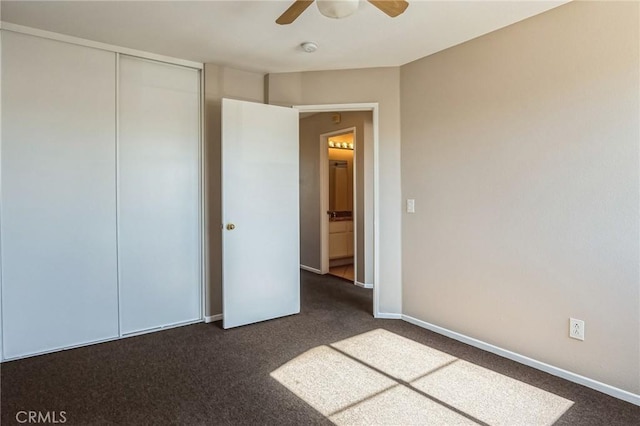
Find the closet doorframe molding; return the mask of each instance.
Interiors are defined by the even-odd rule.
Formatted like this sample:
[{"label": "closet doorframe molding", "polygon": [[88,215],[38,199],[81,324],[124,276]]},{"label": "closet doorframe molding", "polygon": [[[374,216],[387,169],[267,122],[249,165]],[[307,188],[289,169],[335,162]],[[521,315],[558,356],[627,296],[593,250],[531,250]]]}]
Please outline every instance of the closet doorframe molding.
[{"label": "closet doorframe molding", "polygon": [[204,66],[202,63],[171,57],[119,46],[94,41],[34,28],[2,21],[0,24],[0,29],[33,36],[74,44],[126,55],[179,65],[199,70],[203,70]]}]

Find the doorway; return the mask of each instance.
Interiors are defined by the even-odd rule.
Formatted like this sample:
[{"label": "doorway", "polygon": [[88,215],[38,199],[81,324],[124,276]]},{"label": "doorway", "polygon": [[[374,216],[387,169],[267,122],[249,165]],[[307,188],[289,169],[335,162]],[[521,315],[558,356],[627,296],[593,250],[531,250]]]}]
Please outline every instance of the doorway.
[{"label": "doorway", "polygon": [[322,232],[326,232],[326,243],[321,247],[322,265],[328,265],[328,273],[355,283],[356,271],[356,233],[357,229],[356,214],[357,203],[356,194],[356,175],[355,171],[356,127],[341,130],[320,135],[320,148],[322,152],[320,157],[321,201],[321,212],[326,211],[326,217],[320,219],[328,221]]},{"label": "doorway", "polygon": [[[225,328],[242,324],[226,324],[231,305],[227,299],[232,296],[229,288],[241,288],[236,293],[264,299],[265,294],[286,305],[284,310],[259,316],[254,315],[264,304],[251,304],[252,309],[236,309],[236,313],[245,316],[242,323],[247,324],[299,312],[299,286],[300,268],[320,274],[320,248],[317,242],[320,238],[321,217],[327,217],[326,210],[320,214],[320,192],[318,131],[310,144],[302,144],[302,129],[297,130],[301,114],[317,114],[332,111],[344,111],[344,116],[361,113],[368,117],[354,135],[370,135],[370,143],[360,144],[359,157],[355,159],[355,169],[362,173],[363,191],[354,191],[357,205],[363,199],[367,208],[355,208],[358,227],[366,225],[367,232],[354,229],[365,249],[354,247],[356,266],[366,258],[365,266],[373,271],[360,283],[356,274],[355,284],[373,289],[373,317],[379,317],[379,297],[381,290],[375,281],[379,276],[379,254],[372,249],[379,243],[379,225],[372,220],[377,217],[380,208],[377,198],[378,104],[364,104],[312,106],[287,108],[225,99],[222,107],[223,183],[223,254],[223,299]],[[260,237],[255,246],[260,246],[263,253],[276,256],[265,262],[265,270],[271,272],[282,268],[295,279],[283,281],[279,279],[269,281],[275,284],[282,283],[287,285],[268,286],[264,286],[264,274],[260,268],[242,268],[242,262],[236,262],[247,255],[228,255],[227,240],[236,240],[244,238]],[[257,195],[240,196],[228,187],[225,191],[225,183],[248,188],[265,188],[259,195],[269,194],[265,180],[269,180],[268,186],[291,189],[296,195],[289,200],[272,202],[267,210],[275,215],[267,218],[262,215],[246,218],[246,213],[257,211],[253,208]],[[232,149],[242,149],[244,161],[248,165],[247,174],[252,180],[247,186],[235,177],[225,175],[225,171],[238,171],[238,167],[230,167],[224,156]],[[274,241],[291,243],[299,253],[295,256],[282,256],[283,251],[272,246]],[[281,233],[267,236],[265,230],[279,230],[273,225],[280,223],[296,232],[284,239]],[[332,113],[331,118],[336,130],[347,127],[347,120],[341,122],[340,113]],[[246,203],[238,208],[228,209],[227,193]],[[230,279],[231,273],[246,270],[255,275],[249,279]],[[267,129],[276,136],[273,143],[265,144],[262,129]],[[295,206],[295,217],[285,218],[279,211]],[[275,124],[282,124],[284,135],[280,138],[273,132]],[[285,157],[298,158],[293,169],[282,167],[295,162],[284,161]],[[239,129],[243,129],[243,143],[233,141]],[[313,160],[305,163],[302,158],[311,152]],[[355,267],[357,274],[365,274],[365,268]],[[251,230],[253,223],[262,224],[262,228]],[[245,134],[247,129],[252,129],[252,134]],[[261,258],[258,254],[249,258]],[[255,167],[265,165],[259,170]],[[258,106],[266,110],[259,111]]]},{"label": "doorway", "polygon": [[[300,178],[301,268],[318,274],[331,274],[331,267],[353,265],[353,277],[348,280],[361,287],[374,289],[374,293],[378,293],[375,287],[376,265],[375,259],[376,225],[375,181],[376,171],[375,165],[377,134],[377,104],[356,104],[352,105],[296,106],[300,112]],[[353,190],[340,193],[344,200],[349,200],[351,204],[330,206],[330,178],[333,173],[344,176],[353,176]],[[346,158],[329,158],[329,148],[336,148],[339,142],[342,152],[349,151],[349,155],[353,155],[352,166]],[[330,239],[341,241],[343,249],[341,253],[330,254]],[[353,142],[341,138],[349,138],[352,133]],[[344,271],[336,274],[343,276]],[[374,316],[377,311],[374,304]]]}]

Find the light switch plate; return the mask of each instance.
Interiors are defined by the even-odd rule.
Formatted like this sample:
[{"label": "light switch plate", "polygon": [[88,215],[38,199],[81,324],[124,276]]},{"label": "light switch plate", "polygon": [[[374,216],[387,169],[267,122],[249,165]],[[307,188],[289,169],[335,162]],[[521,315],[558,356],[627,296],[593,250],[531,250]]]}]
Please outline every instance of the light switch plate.
[{"label": "light switch plate", "polygon": [[407,213],[415,213],[415,199],[407,199],[406,206]]}]

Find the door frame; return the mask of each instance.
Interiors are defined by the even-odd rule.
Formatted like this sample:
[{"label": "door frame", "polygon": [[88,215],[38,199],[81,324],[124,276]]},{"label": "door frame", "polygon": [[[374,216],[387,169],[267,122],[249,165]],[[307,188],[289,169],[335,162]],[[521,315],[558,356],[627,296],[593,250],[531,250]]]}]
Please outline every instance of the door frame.
[{"label": "door frame", "polygon": [[[373,219],[373,260],[374,264],[373,273],[373,317],[380,317],[379,304],[380,287],[384,285],[379,279],[380,274],[379,269],[380,265],[379,252],[380,243],[379,230],[380,205],[379,200],[379,111],[379,103],[346,103],[342,104],[292,105],[292,107],[303,113],[338,112],[347,112],[368,111],[372,112],[373,142],[373,165],[365,161],[365,167],[373,167],[373,202],[374,206]],[[365,187],[367,183],[365,180]]]},{"label": "door frame", "polygon": [[321,235],[320,242],[321,264],[321,274],[327,274],[330,268],[329,249],[329,221],[327,217],[327,212],[329,208],[329,178],[327,165],[328,161],[328,139],[333,136],[352,133],[354,140],[352,175],[352,207],[353,229],[354,285],[357,281],[357,188],[356,181],[357,171],[356,167],[357,133],[356,127],[350,127],[339,130],[320,134],[320,153],[319,160],[320,182],[320,229]]}]

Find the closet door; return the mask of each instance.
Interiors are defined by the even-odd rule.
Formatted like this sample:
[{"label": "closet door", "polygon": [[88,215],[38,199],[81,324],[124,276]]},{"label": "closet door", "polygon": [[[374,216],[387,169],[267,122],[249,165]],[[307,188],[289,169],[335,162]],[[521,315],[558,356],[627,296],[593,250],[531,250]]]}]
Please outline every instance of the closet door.
[{"label": "closet door", "polygon": [[5,359],[82,344],[118,336],[118,306],[116,248],[115,135],[115,53],[3,31],[2,40],[2,113],[1,167],[1,238],[3,345]]},{"label": "closet door", "polygon": [[199,196],[200,191],[199,166],[200,93],[199,72],[192,69],[121,55],[119,82],[119,180],[119,254],[121,330],[124,334],[201,319]]}]

